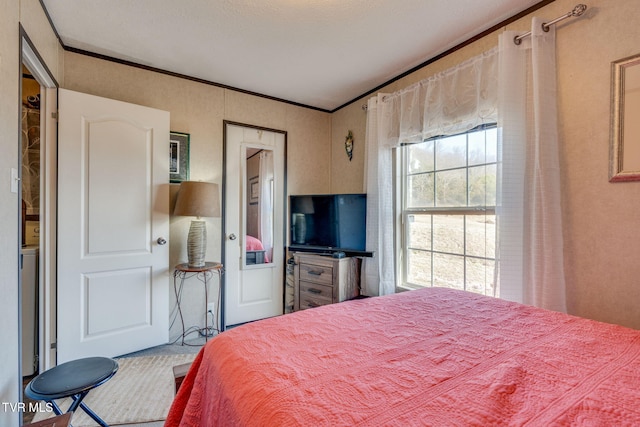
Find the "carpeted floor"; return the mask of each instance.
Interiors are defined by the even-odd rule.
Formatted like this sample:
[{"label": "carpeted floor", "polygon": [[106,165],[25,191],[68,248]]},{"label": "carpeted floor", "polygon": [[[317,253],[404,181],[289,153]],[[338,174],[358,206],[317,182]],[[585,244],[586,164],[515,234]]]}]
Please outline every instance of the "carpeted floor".
[{"label": "carpeted floor", "polygon": [[196,354],[205,343],[204,336],[193,340],[185,341],[185,345],[180,345],[180,343],[162,345],[155,347],[153,347],[136,352],[119,356],[118,358],[147,356],[158,355],[183,354]]},{"label": "carpeted floor", "polygon": [[[174,396],[174,381],[172,367],[184,363],[191,362],[204,343],[203,339],[189,342],[186,346],[169,344],[148,349],[118,357],[119,369],[116,375],[106,383],[89,393],[84,402],[110,425],[153,427],[162,425]],[[75,427],[92,426],[98,425],[80,409],[73,417],[72,423]],[[34,421],[46,418],[49,414],[35,414]],[[69,403],[59,403],[64,410]],[[25,422],[29,421],[25,415]]]}]

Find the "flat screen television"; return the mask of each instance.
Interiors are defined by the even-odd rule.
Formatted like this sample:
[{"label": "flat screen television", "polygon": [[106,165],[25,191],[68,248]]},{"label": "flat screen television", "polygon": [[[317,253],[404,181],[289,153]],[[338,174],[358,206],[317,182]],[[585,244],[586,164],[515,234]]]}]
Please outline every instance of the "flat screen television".
[{"label": "flat screen television", "polygon": [[290,250],[321,253],[327,254],[340,252],[344,252],[346,256],[372,256],[372,252],[367,252],[365,247],[366,225],[366,194],[331,194],[327,195],[291,195],[289,200],[290,224]]}]

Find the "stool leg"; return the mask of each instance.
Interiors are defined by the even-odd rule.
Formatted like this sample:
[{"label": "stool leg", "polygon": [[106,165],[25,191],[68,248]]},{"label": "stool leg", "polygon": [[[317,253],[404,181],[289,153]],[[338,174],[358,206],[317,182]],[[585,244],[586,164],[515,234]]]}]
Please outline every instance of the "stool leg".
[{"label": "stool leg", "polygon": [[84,403],[80,403],[80,407],[97,423],[101,426],[104,427],[109,427],[107,423],[104,421],[94,412],[86,405]]},{"label": "stool leg", "polygon": [[56,415],[62,415],[63,413],[59,407],[54,400],[50,400],[52,401],[47,401],[48,404],[49,402],[52,406],[53,410]]},{"label": "stool leg", "polygon": [[68,412],[74,411],[74,414],[78,407],[82,408],[87,415],[88,415],[102,427],[109,427],[107,423],[104,421],[83,402],[83,400],[88,393],[88,391],[81,393],[72,396],[73,402],[69,407]]}]

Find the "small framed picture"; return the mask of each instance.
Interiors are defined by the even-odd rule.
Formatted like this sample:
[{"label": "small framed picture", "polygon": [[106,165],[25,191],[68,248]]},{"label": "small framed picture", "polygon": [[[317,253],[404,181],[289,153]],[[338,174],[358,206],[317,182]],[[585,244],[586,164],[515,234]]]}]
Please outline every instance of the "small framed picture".
[{"label": "small framed picture", "polygon": [[185,133],[175,132],[170,132],[170,183],[177,183],[189,180],[189,151],[190,135]]},{"label": "small framed picture", "polygon": [[257,176],[250,178],[249,183],[250,196],[249,199],[250,204],[257,204],[259,200],[259,183],[258,176]]}]

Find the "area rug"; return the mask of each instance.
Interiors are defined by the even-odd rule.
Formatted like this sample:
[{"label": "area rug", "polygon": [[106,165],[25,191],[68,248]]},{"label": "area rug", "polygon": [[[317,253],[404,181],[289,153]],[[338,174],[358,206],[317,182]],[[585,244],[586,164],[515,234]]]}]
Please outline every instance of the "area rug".
[{"label": "area rug", "polygon": [[[165,419],[174,396],[174,387],[173,366],[191,362],[196,354],[169,355],[118,358],[119,369],[115,376],[106,383],[91,391],[83,401],[109,425],[115,425],[161,421]],[[83,410],[78,409],[72,418],[73,427],[92,427],[97,425]],[[41,412],[34,417],[34,422],[53,416],[53,413]],[[71,399],[57,402],[64,411],[70,405]]]}]

